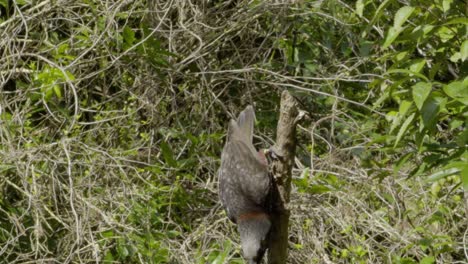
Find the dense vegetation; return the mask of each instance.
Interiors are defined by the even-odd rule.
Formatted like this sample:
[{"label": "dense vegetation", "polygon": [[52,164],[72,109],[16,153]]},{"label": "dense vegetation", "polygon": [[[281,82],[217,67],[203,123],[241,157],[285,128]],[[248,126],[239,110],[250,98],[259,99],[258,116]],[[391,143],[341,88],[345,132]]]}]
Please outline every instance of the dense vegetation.
[{"label": "dense vegetation", "polygon": [[89,263],[242,263],[235,226],[228,221],[217,200],[217,169],[227,121],[248,104],[253,104],[257,112],[257,147],[267,147],[273,144],[281,90],[288,89],[301,103],[301,108],[309,113],[309,119],[300,124],[291,211],[289,263],[466,263],[468,256],[468,77],[467,4],[461,0],[322,0],[285,1],[210,0],[101,1],[97,0],[66,1],[0,0],[0,263]]}]

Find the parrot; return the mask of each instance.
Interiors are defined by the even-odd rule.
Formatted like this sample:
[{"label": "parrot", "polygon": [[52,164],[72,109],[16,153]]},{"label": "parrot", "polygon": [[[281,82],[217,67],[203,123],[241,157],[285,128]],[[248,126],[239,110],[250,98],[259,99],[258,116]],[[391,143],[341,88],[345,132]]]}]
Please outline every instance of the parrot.
[{"label": "parrot", "polygon": [[240,113],[237,120],[231,119],[229,122],[226,142],[223,148],[221,156],[221,164],[218,171],[219,183],[219,197],[229,219],[237,225],[238,232],[240,233],[241,245],[243,256],[249,264],[260,264],[267,247],[267,240],[271,225],[271,217],[269,209],[269,197],[272,181],[269,172],[267,159],[263,150],[257,152],[253,144],[253,134],[255,118],[255,113],[253,108],[250,104]]}]

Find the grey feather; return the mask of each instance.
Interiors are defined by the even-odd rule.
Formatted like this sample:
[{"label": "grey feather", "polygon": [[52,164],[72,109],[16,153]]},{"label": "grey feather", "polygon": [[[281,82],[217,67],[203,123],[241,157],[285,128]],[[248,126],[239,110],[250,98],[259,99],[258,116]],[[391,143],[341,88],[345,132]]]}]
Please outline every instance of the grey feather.
[{"label": "grey feather", "polygon": [[242,199],[236,196],[242,196],[243,199],[247,198],[251,200],[247,202],[253,203],[257,206],[262,206],[269,191],[270,183],[270,179],[268,175],[268,169],[266,165],[259,161],[245,143],[240,141],[236,141],[232,142],[228,142],[224,148],[221,161],[220,176],[220,183],[226,185],[220,186],[222,191],[223,188],[233,189],[234,195],[228,203],[234,203]]},{"label": "grey feather", "polygon": [[270,228],[270,222],[267,217],[261,219],[255,219],[238,221],[239,217],[245,214],[254,213],[261,213],[268,214],[267,198],[270,190],[271,182],[268,172],[268,167],[266,163],[260,156],[255,149],[252,143],[255,114],[252,106],[248,106],[245,110],[241,112],[237,120],[230,120],[228,130],[227,140],[222,152],[221,161],[221,165],[218,172],[219,182],[219,196],[230,220],[237,223],[241,237],[242,246],[245,258],[251,263],[258,263],[263,255],[265,247],[263,243]]},{"label": "grey feather", "polygon": [[245,142],[251,144],[253,139],[253,133],[255,118],[255,113],[253,107],[249,105],[240,113],[237,122],[242,133],[242,134],[245,138]]}]

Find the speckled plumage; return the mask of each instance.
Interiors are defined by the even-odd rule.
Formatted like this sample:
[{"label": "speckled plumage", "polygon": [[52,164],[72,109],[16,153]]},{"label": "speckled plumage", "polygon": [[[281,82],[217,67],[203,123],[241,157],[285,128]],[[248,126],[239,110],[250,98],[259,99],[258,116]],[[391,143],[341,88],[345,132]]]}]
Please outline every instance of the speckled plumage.
[{"label": "speckled plumage", "polygon": [[[230,119],[227,140],[222,153],[221,160],[221,165],[218,172],[219,176],[219,196],[230,220],[238,224],[241,235],[244,256],[252,263],[259,263],[264,251],[264,246],[263,244],[270,227],[270,220],[268,219],[267,200],[270,188],[270,178],[268,174],[268,166],[265,157],[258,154],[252,143],[255,114],[252,106],[248,106],[239,116],[237,121]],[[240,217],[255,214],[266,214],[267,218],[261,218],[249,217],[248,221]],[[257,257],[257,252],[262,255]]]}]

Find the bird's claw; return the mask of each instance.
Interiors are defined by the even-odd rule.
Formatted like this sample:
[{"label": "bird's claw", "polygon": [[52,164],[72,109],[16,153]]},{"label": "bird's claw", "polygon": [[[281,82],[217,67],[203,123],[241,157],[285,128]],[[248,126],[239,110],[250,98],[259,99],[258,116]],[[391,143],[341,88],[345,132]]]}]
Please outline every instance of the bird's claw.
[{"label": "bird's claw", "polygon": [[271,146],[271,147],[265,150],[265,155],[267,158],[270,164],[272,161],[281,160],[282,160],[284,156],[285,155],[274,146]]}]

